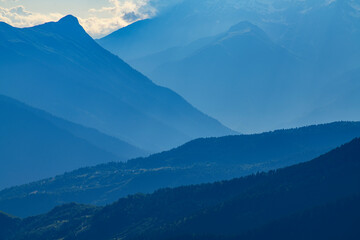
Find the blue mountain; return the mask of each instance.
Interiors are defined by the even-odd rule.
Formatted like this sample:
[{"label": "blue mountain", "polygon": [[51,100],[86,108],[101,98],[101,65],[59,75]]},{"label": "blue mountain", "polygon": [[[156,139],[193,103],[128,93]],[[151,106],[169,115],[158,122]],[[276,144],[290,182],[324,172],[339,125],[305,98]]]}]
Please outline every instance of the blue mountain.
[{"label": "blue mountain", "polygon": [[[164,11],[154,18],[135,23],[98,40],[100,44],[114,53],[125,58],[131,65],[151,78],[157,83],[175,90],[201,110],[215,117],[228,126],[241,132],[260,132],[280,128],[342,120],[359,120],[359,113],[356,103],[356,91],[347,91],[349,95],[339,96],[335,90],[337,100],[329,86],[341,86],[347,76],[359,68],[360,11],[356,0],[342,1],[317,0],[313,1],[282,0],[254,1],[215,0],[197,1],[184,0]],[[265,48],[259,47],[257,39],[245,42],[235,37],[231,38],[234,44],[219,41],[218,48],[210,47],[217,36],[226,34],[226,30],[240,22],[250,22],[265,32],[268,37],[263,44],[268,46],[272,43],[271,51],[263,51],[264,55],[258,54]],[[244,51],[239,56],[244,58],[229,58],[238,53],[241,45]],[[275,53],[281,47],[287,54]],[[202,88],[202,94],[195,94],[196,90]],[[218,87],[220,91],[210,91]]]},{"label": "blue mountain", "polygon": [[54,115],[79,124],[96,129],[106,134],[123,140],[148,151],[156,151],[170,148],[197,137],[228,135],[234,133],[215,120],[200,112],[171,90],[156,85],[140,73],[133,69],[119,58],[100,47],[82,28],[75,17],[67,16],[59,21],[22,29],[12,27],[4,23],[0,23],[0,70],[2,74],[0,81],[0,93],[16,99]]},{"label": "blue mountain", "polygon": [[59,206],[46,214],[23,219],[13,218],[0,213],[0,219],[7,228],[0,232],[6,240],[31,239],[64,239],[68,240],[111,239],[121,238],[127,240],[145,239],[149,240],[182,239],[202,240],[269,239],[347,239],[356,240],[360,233],[358,226],[360,218],[360,209],[359,205],[360,195],[360,139],[355,139],[348,143],[308,162],[265,173],[260,173],[241,178],[208,184],[186,186],[173,189],[162,189],[150,194],[138,194],[129,196],[104,207],[85,206],[73,203]]},{"label": "blue mountain", "polygon": [[98,43],[107,49],[116,54],[128,62],[129,61],[135,59],[173,47],[189,43],[199,38],[216,34],[226,30],[229,27],[242,19],[240,16],[245,13],[240,8],[229,7],[234,5],[234,0],[228,0],[220,2],[215,0],[195,1],[184,0],[168,8],[153,19],[148,19],[136,22],[126,27],[120,29],[98,40]]},{"label": "blue mountain", "polygon": [[53,116],[42,111],[32,108],[12,99],[0,95],[0,161],[1,165],[0,174],[0,188],[8,187],[46,178],[82,167],[113,161],[124,161],[133,157],[146,155],[147,153],[139,149],[117,139],[105,135],[93,129],[86,128]]},{"label": "blue mountain", "polygon": [[303,1],[293,0],[242,1],[232,0],[203,0],[199,1],[187,0],[181,0],[176,4],[172,4],[164,10],[162,8],[156,17],[136,22],[126,27],[120,29],[98,40],[99,43],[107,49],[128,61],[136,59],[174,47],[186,45],[200,38],[211,36],[224,32],[232,26],[241,21],[249,21],[254,23],[264,29],[274,38],[278,39],[289,27],[303,17],[303,12],[310,9],[327,8],[326,0]]},{"label": "blue mountain", "polygon": [[198,139],[171,150],[152,155],[148,157],[133,159],[126,162],[102,164],[92,167],[84,168],[51,178],[7,189],[0,191],[0,210],[21,217],[34,215],[43,213],[62,203],[76,202],[97,205],[109,204],[119,198],[140,192],[149,193],[161,188],[204,183],[224,180],[287,166],[301,162],[307,161],[319,155],[360,135],[360,122],[338,122],[329,124],[269,132],[261,134],[232,136],[213,138]]},{"label": "blue mountain", "polygon": [[[240,22],[232,27],[225,33],[199,40],[186,47],[184,53],[189,52],[197,45],[204,44],[180,60],[167,62],[157,67],[148,75],[161,85],[171,88],[178,92],[201,110],[214,116],[233,128],[245,132],[263,131],[281,126],[279,122],[290,117],[295,109],[300,110],[299,98],[307,83],[305,70],[307,65],[295,55],[272,41],[262,29],[248,22]],[[139,70],[143,67],[135,64]],[[180,58],[176,54],[173,58]]]}]

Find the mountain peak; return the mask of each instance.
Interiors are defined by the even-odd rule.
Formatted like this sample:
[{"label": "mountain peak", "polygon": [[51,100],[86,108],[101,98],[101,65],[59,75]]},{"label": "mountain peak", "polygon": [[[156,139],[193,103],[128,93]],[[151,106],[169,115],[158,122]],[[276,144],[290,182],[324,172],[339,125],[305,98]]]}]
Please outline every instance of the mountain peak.
[{"label": "mountain peak", "polygon": [[79,25],[79,21],[78,20],[75,16],[71,15],[67,15],[65,16],[58,21],[58,23],[67,24],[74,24]]},{"label": "mountain peak", "polygon": [[90,37],[86,32],[82,26],[80,25],[79,21],[75,16],[71,15],[67,15],[59,20],[58,22],[54,22],[46,23],[42,25],[38,26],[41,28],[45,28],[46,30],[47,31],[56,32],[62,35],[66,35],[72,39],[78,39],[78,37],[83,37],[90,38]]},{"label": "mountain peak", "polygon": [[261,30],[258,27],[251,23],[247,21],[243,21],[237,24],[232,26],[229,30],[229,32],[243,32],[243,33],[252,31],[256,30],[255,31]]},{"label": "mountain peak", "polygon": [[267,35],[262,29],[255,25],[250,22],[246,21],[243,21],[236,24],[231,27],[230,28],[227,33],[231,35],[235,34],[236,35],[247,35],[249,34],[253,36],[259,37],[263,39],[268,39],[268,37]]}]

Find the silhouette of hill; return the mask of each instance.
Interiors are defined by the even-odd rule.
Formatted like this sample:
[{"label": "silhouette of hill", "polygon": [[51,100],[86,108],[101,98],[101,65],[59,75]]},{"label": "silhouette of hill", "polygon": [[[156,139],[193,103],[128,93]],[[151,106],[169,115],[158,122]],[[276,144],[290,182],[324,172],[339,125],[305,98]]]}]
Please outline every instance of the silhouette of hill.
[{"label": "silhouette of hill", "polygon": [[4,213],[0,212],[0,239],[6,239],[8,235],[13,233],[19,226],[21,220],[17,218],[10,216]]},{"label": "silhouette of hill", "polygon": [[116,137],[142,149],[153,152],[177,146],[192,139],[200,137],[228,135],[234,132],[225,127],[215,120],[205,115],[194,108],[181,97],[170,90],[153,84],[149,79],[133,69],[119,58],[100,47],[82,28],[75,17],[67,16],[57,22],[48,23],[30,28],[18,29],[2,23],[0,27],[0,49],[2,53],[0,57],[1,85],[0,94],[8,96],[67,120],[96,129],[108,135]]},{"label": "silhouette of hill", "polygon": [[[303,93],[304,85],[308,85],[306,78],[305,64],[287,50],[276,44],[258,27],[248,22],[241,22],[231,28],[227,32],[208,39],[200,40],[188,46],[191,50],[198,42],[207,43],[184,58],[174,62],[168,62],[156,68],[149,76],[161,85],[174,89],[200,109],[235,129],[245,132],[256,132],[268,129],[275,129],[279,119],[284,118],[290,113],[300,110],[305,101],[300,103],[299,98]],[[267,125],[264,129],[259,128],[260,125]]]},{"label": "silhouette of hill", "polygon": [[147,153],[117,139],[105,135],[99,132],[55,117],[42,111],[32,108],[12,99],[0,95],[0,107],[1,111],[0,120],[0,160],[1,164],[0,175],[0,188],[8,187],[29,182],[56,175],[82,167],[113,161],[125,161],[130,157],[143,156]]},{"label": "silhouette of hill", "polygon": [[[105,207],[96,209],[73,204],[58,207],[47,214],[24,219],[13,235],[9,235],[8,239],[46,239],[50,237],[54,239],[112,239],[116,238],[127,239],[193,239],[185,237],[190,235],[194,239],[231,239],[230,237],[248,234],[246,239],[262,239],[257,237],[264,233],[270,233],[265,237],[272,238],[277,236],[284,237],[299,233],[296,239],[312,239],[316,236],[329,236],[328,233],[337,233],[329,239],[339,239],[348,235],[353,240],[358,232],[356,219],[359,219],[358,200],[360,192],[360,139],[356,139],[309,162],[304,163],[266,173],[262,173],[228,181],[170,189],[159,190],[152,194],[140,194],[129,196]],[[321,219],[321,222],[309,222],[304,225],[297,225],[298,221],[311,220]],[[322,232],[327,225],[336,228]],[[351,206],[356,208],[351,212]],[[268,227],[275,226],[274,230]],[[333,218],[323,219],[328,216]],[[335,218],[341,216],[345,218]]]},{"label": "silhouette of hill", "polygon": [[312,126],[296,129],[283,130],[255,135],[242,135],[217,138],[197,139],[170,151],[164,152],[147,157],[130,160],[125,163],[111,163],[88,168],[84,168],[48,179],[0,191],[0,210],[21,217],[44,213],[59,204],[73,202],[101,205],[110,203],[129,194],[135,194],[139,192],[150,193],[160,188],[211,182],[230,179],[262,171],[266,171],[306,161],[326,152],[360,135],[360,124],[356,122],[341,122],[323,125]]},{"label": "silhouette of hill", "polygon": [[344,199],[338,200],[337,202],[314,208],[276,221],[252,232],[240,237],[243,239],[253,240],[258,239],[263,239],[269,236],[278,239],[304,239],[305,237],[308,239],[357,239],[360,233],[360,232],[356,225],[360,220],[360,210],[359,205],[360,197],[358,195]]},{"label": "silhouette of hill", "polygon": [[316,78],[326,78],[344,73],[360,67],[359,62],[360,47],[357,43],[360,39],[360,10],[355,1],[351,0],[349,1],[331,1],[321,7],[310,9],[294,22],[292,26],[287,29],[281,37],[279,42],[291,51],[295,53],[313,66],[313,70]]},{"label": "silhouette of hill", "polygon": [[[347,75],[359,69],[360,55],[360,9],[356,0],[342,1],[303,1],[289,0],[247,1],[224,0],[220,2],[216,0],[197,1],[185,0],[152,19],[138,22],[119,30],[97,41],[114,53],[125,58],[127,62],[159,84],[177,91],[199,109],[219,120],[227,126],[243,133],[263,132],[275,129],[344,120],[352,121],[359,119],[357,91],[352,89],[345,94],[336,98],[328,85],[342,85]],[[218,34],[223,35],[232,26],[240,22],[250,22],[264,30],[269,37],[259,46],[259,38],[245,40],[238,37],[227,38],[223,41],[211,42]],[[278,53],[279,48],[287,54]],[[264,51],[263,45],[268,47],[268,51]]]},{"label": "silhouette of hill", "polygon": [[128,61],[161,51],[169,48],[186,44],[203,37],[214,35],[226,30],[229,27],[242,19],[241,16],[247,13],[237,5],[243,5],[237,1],[231,0],[225,0],[221,2],[215,1],[192,1],[186,0],[174,5],[161,13],[153,19],[148,19],[136,22],[126,27],[120,29],[96,41],[105,48],[118,55],[126,61]]}]

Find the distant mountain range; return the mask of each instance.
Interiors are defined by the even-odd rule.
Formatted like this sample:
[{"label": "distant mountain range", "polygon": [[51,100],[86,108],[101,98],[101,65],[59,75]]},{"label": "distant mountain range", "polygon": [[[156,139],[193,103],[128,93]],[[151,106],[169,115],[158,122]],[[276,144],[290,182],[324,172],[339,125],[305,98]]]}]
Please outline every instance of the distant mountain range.
[{"label": "distant mountain range", "polygon": [[157,16],[136,22],[95,41],[85,31],[74,16],[69,15],[57,21],[26,28],[17,28],[0,21],[0,240],[46,240],[50,239],[73,240],[239,240],[277,239],[282,240],[358,240],[360,235],[360,80],[360,3],[356,0],[254,0],[250,1],[228,0],[156,0],[140,6],[157,8]]},{"label": "distant mountain range", "polygon": [[100,47],[82,28],[75,17],[67,16],[57,22],[48,23],[30,28],[21,29],[12,27],[4,23],[0,23],[0,70],[1,74],[0,85],[0,94],[11,97],[31,106],[44,110],[55,116],[89,127],[96,129],[108,135],[118,138],[144,150],[154,152],[172,148],[192,139],[200,137],[228,135],[235,133],[222,125],[217,121],[200,112],[171,90],[155,85],[147,78],[133,69],[119,58]]},{"label": "distant mountain range", "polygon": [[[299,98],[304,98],[304,85],[310,85],[306,82],[306,64],[293,54],[275,43],[268,37],[266,33],[256,26],[248,22],[241,22],[220,35],[199,40],[183,48],[182,53],[192,52],[183,58],[173,55],[178,60],[165,62],[147,74],[159,84],[175,90],[199,108],[228,125],[246,132],[253,132],[267,130],[258,128],[263,124],[268,127],[272,124],[271,130],[281,125],[278,120],[282,118],[286,121],[288,113],[297,111],[308,105],[303,102],[299,102]],[[143,69],[134,62],[133,66]],[[160,56],[168,56],[164,53],[159,53]],[[198,49],[191,51],[198,44]]]},{"label": "distant mountain range", "polygon": [[100,165],[94,167],[84,168],[51,178],[4,190],[0,192],[0,210],[21,217],[43,213],[60,204],[74,202],[101,205],[110,203],[121,197],[140,192],[149,193],[160,188],[211,182],[224,180],[287,166],[312,159],[342,144],[360,136],[360,122],[340,122],[330,124],[278,131],[252,135],[244,135],[215,138],[197,139],[170,151],[164,152],[147,157],[130,160],[125,163],[112,163]]},{"label": "distant mountain range", "polygon": [[[120,56],[126,61],[133,60],[139,58],[174,47],[185,45],[200,38],[215,35],[225,31],[233,25],[243,20],[252,21],[254,15],[253,11],[258,13],[268,11],[268,6],[272,4],[261,1],[260,5],[257,1],[247,2],[249,1],[225,0],[221,1],[215,0],[204,0],[200,1],[186,0],[181,0],[179,3],[159,13],[159,15],[151,19],[142,20],[120,29],[98,40],[101,45],[112,52]],[[259,15],[256,19],[260,18]]]},{"label": "distant mountain range", "polygon": [[262,173],[228,181],[170,189],[159,190],[152,194],[138,194],[123,198],[103,208],[72,204],[60,206],[46,214],[21,220],[0,214],[0,220],[8,227],[5,232],[0,232],[7,239],[148,239],[262,239],[266,238],[277,239],[316,239],[320,238],[333,239],[357,239],[360,232],[357,226],[360,215],[359,201],[360,196],[360,139],[355,140],[309,162],[266,173]]},{"label": "distant mountain range", "polygon": [[1,111],[0,120],[0,161],[1,165],[0,174],[0,189],[33,181],[49,177],[79,168],[113,161],[124,161],[134,157],[147,156],[146,152],[139,149],[117,139],[103,134],[93,129],[86,128],[81,126],[53,116],[42,111],[32,108],[12,99],[0,95],[0,107]]},{"label": "distant mountain range", "polygon": [[[196,1],[184,0],[152,19],[137,22],[98,40],[101,45],[123,58],[137,69],[161,85],[175,90],[202,111],[211,115],[233,129],[245,133],[261,132],[281,128],[343,120],[359,120],[360,114],[356,103],[357,97],[356,90],[345,89],[341,86],[345,77],[359,78],[355,71],[360,68],[360,23],[360,6],[355,0],[343,1],[332,1],[324,0],[308,1],[286,0],[254,1],[214,0]],[[328,88],[332,85],[340,86],[343,94],[333,95],[333,91]]]}]

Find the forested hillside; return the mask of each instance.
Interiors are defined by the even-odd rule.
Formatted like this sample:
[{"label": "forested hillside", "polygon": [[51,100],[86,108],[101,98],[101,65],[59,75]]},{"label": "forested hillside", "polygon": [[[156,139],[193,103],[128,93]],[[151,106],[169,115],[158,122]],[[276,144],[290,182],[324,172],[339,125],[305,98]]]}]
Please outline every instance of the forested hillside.
[{"label": "forested hillside", "polygon": [[[344,222],[354,226],[359,218],[358,205],[354,204],[360,192],[360,138],[355,140],[309,162],[266,173],[261,173],[234,180],[193,186],[159,190],[152,194],[139,194],[120,199],[115,203],[99,209],[72,204],[59,207],[47,214],[22,220],[16,231],[9,235],[8,239],[55,239],[59,238],[68,239],[183,239],[187,236],[198,236],[204,239],[219,239],[251,233],[245,239],[258,236],[269,230],[268,224],[275,224],[277,229],[282,230],[291,225],[297,232],[295,221],[302,221],[306,218],[310,221],[321,218],[349,213]],[[333,223],[339,224],[338,233],[342,236],[349,236],[352,240],[358,231],[356,227],[347,227],[341,224],[344,220],[333,218],[310,226],[321,228],[314,234],[320,234],[324,226],[329,226]],[[268,237],[271,238],[279,235],[280,237],[291,236],[292,233],[270,231]],[[314,239],[311,231],[304,226],[303,239]],[[355,206],[354,211],[349,212],[349,206]],[[331,239],[341,239],[334,235]]]},{"label": "forested hillside", "polygon": [[112,163],[81,169],[51,178],[12,188],[6,189],[0,192],[0,210],[14,215],[23,217],[43,213],[60,204],[74,202],[101,205],[110,203],[121,197],[140,192],[145,193],[150,193],[160,188],[220,181],[287,166],[312,159],[360,135],[360,124],[356,122],[341,122],[336,123],[270,132],[261,134],[232,136],[217,138],[197,139],[170,151],[164,152],[147,157],[130,160],[125,163]]}]

